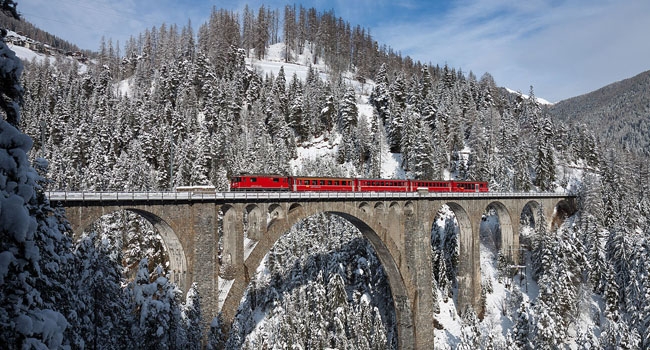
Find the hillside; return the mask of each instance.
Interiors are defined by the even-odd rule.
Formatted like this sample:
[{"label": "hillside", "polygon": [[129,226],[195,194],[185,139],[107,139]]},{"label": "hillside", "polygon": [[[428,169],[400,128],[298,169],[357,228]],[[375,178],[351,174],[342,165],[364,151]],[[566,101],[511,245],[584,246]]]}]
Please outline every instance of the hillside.
[{"label": "hillside", "polygon": [[[599,348],[650,346],[647,330],[650,325],[649,225],[650,203],[647,162],[628,162],[616,149],[605,155],[588,127],[550,120],[539,101],[498,87],[489,74],[478,77],[447,66],[421,65],[381,50],[372,60],[362,54],[373,40],[369,36],[351,52],[334,52],[332,42],[294,39],[288,47],[280,40],[267,39],[258,47],[244,46],[235,16],[231,12],[217,11],[195,36],[189,28],[155,27],[128,43],[124,58],[107,52],[83,68],[74,60],[37,59],[26,62],[22,80],[25,92],[20,128],[35,141],[29,157],[47,159],[50,166],[38,168],[48,179],[43,188],[61,190],[165,190],[184,185],[214,185],[219,190],[228,190],[228,176],[243,172],[330,176],[486,180],[493,192],[568,191],[578,194],[580,212],[562,227],[549,232],[543,222],[534,223],[527,211],[519,219],[530,224],[520,231],[524,272],[513,273],[495,248],[494,240],[500,233],[498,216],[488,207],[481,225],[481,273],[485,319],[479,320],[474,312],[456,312],[459,229],[453,213],[444,206],[431,230],[431,250],[436,317],[436,348],[576,348],[587,343]],[[219,319],[201,319],[197,297],[191,290],[184,304],[172,284],[164,278],[164,249],[152,249],[159,241],[150,224],[123,213],[102,217],[81,240],[59,248],[74,256],[82,281],[61,281],[62,296],[54,296],[70,326],[56,333],[62,345],[101,344],[109,338],[114,346],[159,348],[171,344],[189,348],[198,347],[197,325],[212,325],[209,341],[214,348],[250,349],[292,346],[299,348],[396,348],[395,321],[392,297],[382,268],[370,244],[352,224],[329,213],[311,217],[296,225],[277,242],[249,286],[230,334],[220,334]],[[312,34],[346,27],[324,14]],[[1,334],[16,334],[15,326],[0,314]],[[136,280],[126,280],[121,274],[130,266]]]},{"label": "hillside", "polygon": [[590,93],[562,101],[548,107],[549,113],[558,119],[570,124],[584,124],[595,133],[606,147],[619,146],[631,152],[639,152],[650,157],[650,71],[646,71],[635,76],[606,86]]}]

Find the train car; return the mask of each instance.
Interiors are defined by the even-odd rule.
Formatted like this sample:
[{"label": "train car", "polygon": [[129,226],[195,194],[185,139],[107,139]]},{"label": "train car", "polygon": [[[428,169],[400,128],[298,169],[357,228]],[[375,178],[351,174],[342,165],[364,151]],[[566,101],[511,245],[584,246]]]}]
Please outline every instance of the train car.
[{"label": "train car", "polygon": [[451,192],[452,188],[451,181],[445,181],[423,180],[409,180],[411,186],[410,191],[424,190],[428,192]]},{"label": "train car", "polygon": [[362,192],[406,192],[411,190],[409,184],[409,180],[402,180],[380,179],[358,179],[357,182],[358,182],[357,191]]},{"label": "train car", "polygon": [[[414,192],[418,191],[427,192],[488,192],[488,182],[464,181],[418,180],[372,179],[360,179],[325,177],[288,177],[277,175],[257,175],[243,174],[231,178],[230,185],[230,191],[283,191],[304,192],[308,191],[319,192]],[[177,187],[177,191],[190,190],[188,189]]]},{"label": "train car", "polygon": [[295,192],[314,191],[321,192],[325,191],[336,192],[350,192],[357,191],[357,180],[348,178],[318,177],[290,177],[288,178],[290,190]]},{"label": "train car", "polygon": [[230,191],[289,191],[289,178],[285,176],[275,175],[255,175],[245,174],[231,177],[230,182]]},{"label": "train car", "polygon": [[482,182],[460,181],[450,181],[451,187],[451,192],[488,192],[488,182]]}]

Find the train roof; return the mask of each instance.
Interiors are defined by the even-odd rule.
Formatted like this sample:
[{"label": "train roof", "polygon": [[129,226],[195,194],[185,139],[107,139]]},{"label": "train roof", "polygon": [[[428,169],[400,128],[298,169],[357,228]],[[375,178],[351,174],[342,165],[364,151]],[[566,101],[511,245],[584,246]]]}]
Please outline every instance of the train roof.
[{"label": "train roof", "polygon": [[244,173],[239,173],[241,174],[232,175],[228,178],[241,177],[288,177],[287,175],[273,174],[264,174]]}]

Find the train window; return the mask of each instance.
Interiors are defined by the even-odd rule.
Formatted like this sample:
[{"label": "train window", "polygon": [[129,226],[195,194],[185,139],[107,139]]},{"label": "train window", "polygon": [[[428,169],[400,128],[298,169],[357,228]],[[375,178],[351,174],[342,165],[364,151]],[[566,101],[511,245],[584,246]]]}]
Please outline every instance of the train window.
[{"label": "train window", "polygon": [[334,181],[334,185],[339,185],[339,181]]},{"label": "train window", "polygon": [[257,179],[253,177],[254,178],[250,178],[251,183],[252,182],[256,182]]},{"label": "train window", "polygon": [[236,182],[241,182],[241,178],[239,177],[235,177],[234,180]]},{"label": "train window", "polygon": [[325,183],[325,181],[324,180],[320,180],[320,185],[324,185]]},{"label": "train window", "polygon": [[279,178],[273,178],[273,182],[279,182]]},{"label": "train window", "polygon": [[327,185],[332,185],[332,181],[330,180],[328,180],[327,183]]}]

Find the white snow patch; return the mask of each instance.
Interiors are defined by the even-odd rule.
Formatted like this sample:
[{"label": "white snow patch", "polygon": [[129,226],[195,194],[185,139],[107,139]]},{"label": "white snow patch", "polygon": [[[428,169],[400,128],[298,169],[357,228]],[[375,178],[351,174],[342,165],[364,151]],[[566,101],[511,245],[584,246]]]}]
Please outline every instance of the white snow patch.
[{"label": "white snow patch", "polygon": [[278,43],[267,48],[266,55],[261,61],[254,58],[254,53],[251,53],[246,60],[247,65],[256,71],[260,72],[264,75],[271,74],[276,77],[283,66],[287,83],[290,82],[294,74],[302,81],[306,80],[310,65],[317,71],[321,79],[327,81],[329,77],[327,73],[327,68],[323,63],[311,64],[313,61],[311,53],[306,48],[304,55],[299,55],[293,60],[289,62],[285,62],[285,47],[284,43]]},{"label": "white snow patch", "polygon": [[244,260],[246,260],[250,254],[254,249],[258,242],[258,241],[247,238],[249,237],[244,237]]},{"label": "white snow patch", "polygon": [[131,93],[131,89],[133,84],[133,77],[131,77],[120,81],[115,85],[116,93],[118,96],[132,97]]},{"label": "white snow patch", "polygon": [[[518,91],[513,90],[506,87],[505,89],[509,92],[515,94],[522,96],[524,99],[528,99],[530,97]],[[543,105],[552,105],[555,104],[545,99],[538,97],[536,97],[537,102]]]},{"label": "white snow patch", "polygon": [[[75,59],[69,57],[57,54],[58,55],[51,55],[37,52],[23,46],[16,45],[10,42],[7,42],[7,47],[14,51],[17,57],[24,61],[29,62],[35,61],[39,62],[49,60],[50,65],[56,62],[57,56],[72,60]],[[27,41],[28,39],[27,37],[20,35],[12,31],[8,31],[7,36],[12,36]],[[79,73],[84,73],[87,69],[87,65],[79,62]]]},{"label": "white snow patch", "polygon": [[225,301],[226,298],[234,282],[234,279],[230,280],[224,279],[220,277],[218,277],[218,289],[219,293],[217,297],[218,309],[219,310],[221,310]]}]

